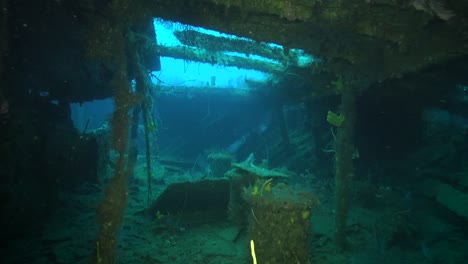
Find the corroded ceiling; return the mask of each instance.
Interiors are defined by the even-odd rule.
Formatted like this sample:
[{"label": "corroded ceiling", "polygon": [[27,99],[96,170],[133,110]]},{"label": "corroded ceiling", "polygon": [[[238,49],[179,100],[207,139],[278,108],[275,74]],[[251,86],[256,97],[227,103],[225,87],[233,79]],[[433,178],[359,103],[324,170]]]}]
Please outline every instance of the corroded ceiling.
[{"label": "corroded ceiling", "polygon": [[346,66],[372,76],[374,80],[382,80],[412,71],[416,71],[433,64],[443,63],[468,53],[468,32],[467,24],[468,2],[459,0],[445,2],[433,0],[406,1],[382,0],[280,0],[273,1],[261,0],[244,1],[240,0],[174,1],[152,1],[152,11],[155,16],[213,29],[262,41],[277,43],[292,48],[300,48],[330,63],[330,70],[338,70]]},{"label": "corroded ceiling", "polygon": [[[199,26],[256,40],[280,44],[287,48],[300,48],[320,59],[320,63],[298,74],[316,83],[314,95],[325,95],[329,91],[336,92],[336,88],[342,79],[356,79],[361,89],[391,79],[403,78],[409,74],[416,74],[434,66],[438,69],[449,69],[452,61],[457,61],[457,67],[468,64],[468,2],[463,0],[241,0],[153,0],[49,1],[3,0],[2,4],[7,6],[8,13],[2,19],[7,25],[1,33],[9,40],[1,43],[8,54],[0,66],[11,65],[1,73],[11,80],[21,78],[22,83],[35,89],[48,91],[56,98],[71,101],[83,101],[112,96],[112,61],[106,62],[102,58],[112,56],[115,45],[120,44],[113,39],[116,32],[129,25],[149,24],[152,17],[159,17],[192,25]],[[444,74],[454,82],[461,77],[450,75],[448,70]],[[459,82],[468,82],[462,78]]]}]

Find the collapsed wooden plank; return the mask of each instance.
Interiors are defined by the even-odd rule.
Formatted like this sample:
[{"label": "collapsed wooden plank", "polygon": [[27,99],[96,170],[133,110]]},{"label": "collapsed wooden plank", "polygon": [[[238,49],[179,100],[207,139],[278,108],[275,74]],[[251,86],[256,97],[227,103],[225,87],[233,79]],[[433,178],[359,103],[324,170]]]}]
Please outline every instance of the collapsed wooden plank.
[{"label": "collapsed wooden plank", "polygon": [[158,49],[160,56],[164,56],[169,57],[180,59],[195,61],[225,66],[232,66],[241,68],[250,69],[256,70],[268,73],[279,73],[284,72],[285,68],[282,64],[275,64],[270,62],[235,56],[227,55],[222,52],[214,52],[202,49],[194,48],[193,47],[177,46],[172,47],[166,46],[159,46]]},{"label": "collapsed wooden plank", "polygon": [[248,55],[256,55],[281,62],[287,62],[289,57],[285,55],[283,48],[276,46],[271,46],[264,42],[258,42],[248,39],[232,38],[219,36],[215,36],[192,30],[179,30],[174,32],[175,37],[184,45],[205,49],[211,51],[221,51],[236,52]]},{"label": "collapsed wooden plank", "polygon": [[419,183],[418,189],[425,195],[429,197],[434,197],[437,202],[449,210],[462,217],[468,220],[468,193],[466,193],[453,187],[453,186],[434,179],[425,179],[420,185]]}]

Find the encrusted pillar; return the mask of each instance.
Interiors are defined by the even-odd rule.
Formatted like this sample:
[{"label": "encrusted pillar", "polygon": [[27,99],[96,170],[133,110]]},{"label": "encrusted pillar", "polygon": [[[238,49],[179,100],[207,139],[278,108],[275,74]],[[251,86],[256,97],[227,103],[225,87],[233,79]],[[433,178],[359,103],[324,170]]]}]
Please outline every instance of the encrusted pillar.
[{"label": "encrusted pillar", "polygon": [[341,122],[337,129],[337,132],[335,146],[336,150],[335,161],[335,166],[336,170],[335,177],[335,209],[336,213],[335,222],[336,232],[335,237],[337,245],[340,249],[344,249],[346,245],[346,226],[350,203],[350,196],[351,182],[354,175],[353,154],[355,152],[354,141],[354,130],[356,110],[355,107],[355,95],[352,86],[345,85],[341,91],[341,99],[340,116]]},{"label": "encrusted pillar", "polygon": [[279,264],[292,263],[310,263],[310,249],[309,240],[311,232],[311,222],[310,218],[313,207],[317,204],[317,200],[312,194],[305,192],[301,192],[281,184],[272,187],[272,179],[269,180],[257,180],[255,185],[246,189],[243,194],[243,198],[246,200],[250,207],[248,212],[250,216],[249,224],[250,238],[255,243],[256,257],[259,263]]}]

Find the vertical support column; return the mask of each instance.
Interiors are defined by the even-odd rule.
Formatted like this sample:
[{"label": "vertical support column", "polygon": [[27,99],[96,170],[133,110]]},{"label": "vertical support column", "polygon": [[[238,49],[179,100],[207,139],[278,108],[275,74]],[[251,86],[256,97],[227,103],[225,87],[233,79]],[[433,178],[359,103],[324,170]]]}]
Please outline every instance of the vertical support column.
[{"label": "vertical support column", "polygon": [[117,52],[115,54],[116,62],[116,74],[113,81],[115,88],[115,109],[112,119],[112,138],[113,148],[120,154],[117,163],[114,175],[106,190],[98,208],[97,216],[98,228],[95,250],[94,263],[101,264],[111,264],[116,262],[117,234],[123,221],[128,195],[128,179],[133,170],[135,164],[129,161],[128,155],[129,143],[129,129],[131,122],[130,111],[134,105],[135,99],[131,91],[131,84],[127,75],[127,58],[126,49],[127,45],[126,36],[122,29],[115,37],[115,47]]},{"label": "vertical support column", "polygon": [[336,139],[336,146],[335,166],[336,170],[335,179],[335,208],[336,212],[335,221],[336,232],[335,237],[337,245],[340,249],[344,249],[346,245],[346,228],[350,202],[350,196],[351,182],[354,175],[354,168],[352,159],[354,151],[354,128],[356,115],[355,102],[355,95],[352,87],[348,86],[343,88],[341,98],[341,114],[344,120],[338,128]]},{"label": "vertical support column", "polygon": [[[153,147],[157,148],[156,142],[157,136],[157,127],[153,117],[152,110],[153,101],[149,91],[151,83],[146,66],[144,55],[147,48],[144,47],[156,45],[154,43],[141,36],[145,36],[147,25],[152,25],[152,20],[148,19],[145,24],[134,25],[135,32],[130,31],[131,47],[132,51],[131,56],[131,63],[135,78],[136,86],[136,92],[141,99],[141,103],[139,103],[141,110],[143,120],[145,141],[146,156],[148,196],[147,195],[148,206],[150,203],[152,192],[152,187],[151,183],[152,179],[152,159]],[[151,139],[154,143],[152,144]]]}]

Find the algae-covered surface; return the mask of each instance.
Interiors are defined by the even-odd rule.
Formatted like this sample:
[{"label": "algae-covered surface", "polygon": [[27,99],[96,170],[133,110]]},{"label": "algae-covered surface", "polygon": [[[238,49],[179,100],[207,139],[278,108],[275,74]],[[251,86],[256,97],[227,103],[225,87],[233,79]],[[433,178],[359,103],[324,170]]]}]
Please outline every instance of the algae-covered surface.
[{"label": "algae-covered surface", "polygon": [[[288,217],[285,225],[291,224],[292,218],[297,217],[296,221],[307,221],[311,227],[303,232],[309,232],[307,256],[311,263],[337,264],[342,263],[434,263],[462,263],[466,255],[462,249],[468,245],[462,238],[456,235],[457,228],[436,216],[425,215],[428,208],[424,206],[412,209],[403,209],[396,206],[401,198],[400,192],[395,189],[380,191],[365,183],[359,184],[360,197],[356,197],[349,218],[349,247],[344,253],[337,252],[334,243],[334,207],[329,195],[330,182],[317,180],[309,189],[301,189],[314,194],[316,199],[311,202],[310,197],[299,194],[300,198],[280,196],[277,210],[281,210],[287,200],[299,203],[310,201],[300,205],[299,215],[295,216],[290,215],[292,207],[285,213]],[[151,215],[147,209],[145,173],[136,174],[130,186],[129,198],[123,224],[118,236],[117,263],[247,263],[251,262],[249,244],[251,237],[248,229],[225,219],[209,221],[206,215],[201,217],[206,221],[189,221],[190,214],[177,214]],[[34,238],[18,239],[9,242],[8,249],[19,253],[14,255],[4,255],[4,263],[89,263],[97,230],[95,209],[101,198],[102,186],[85,184],[74,191],[62,195],[63,202],[59,210],[51,216],[43,231]],[[272,231],[279,227],[268,226],[272,223],[280,221],[281,217],[276,217],[276,221],[268,221],[264,212],[259,211],[257,202],[255,217],[250,220]],[[412,245],[404,251],[392,242],[401,235]],[[164,191],[166,185],[154,185],[154,198]],[[268,191],[264,191],[263,197],[252,195],[252,188],[247,190],[250,197],[265,199],[273,194]],[[288,192],[288,187],[280,185],[271,189],[272,193]],[[372,192],[369,197],[364,195],[370,187]],[[370,200],[378,206],[369,206]],[[273,233],[269,233],[273,238],[278,237]],[[441,239],[449,235],[451,239]],[[381,198],[375,197],[380,192]],[[380,208],[384,204],[388,205],[384,208]],[[289,231],[281,227],[279,230]],[[420,238],[415,237],[417,232]]]}]

